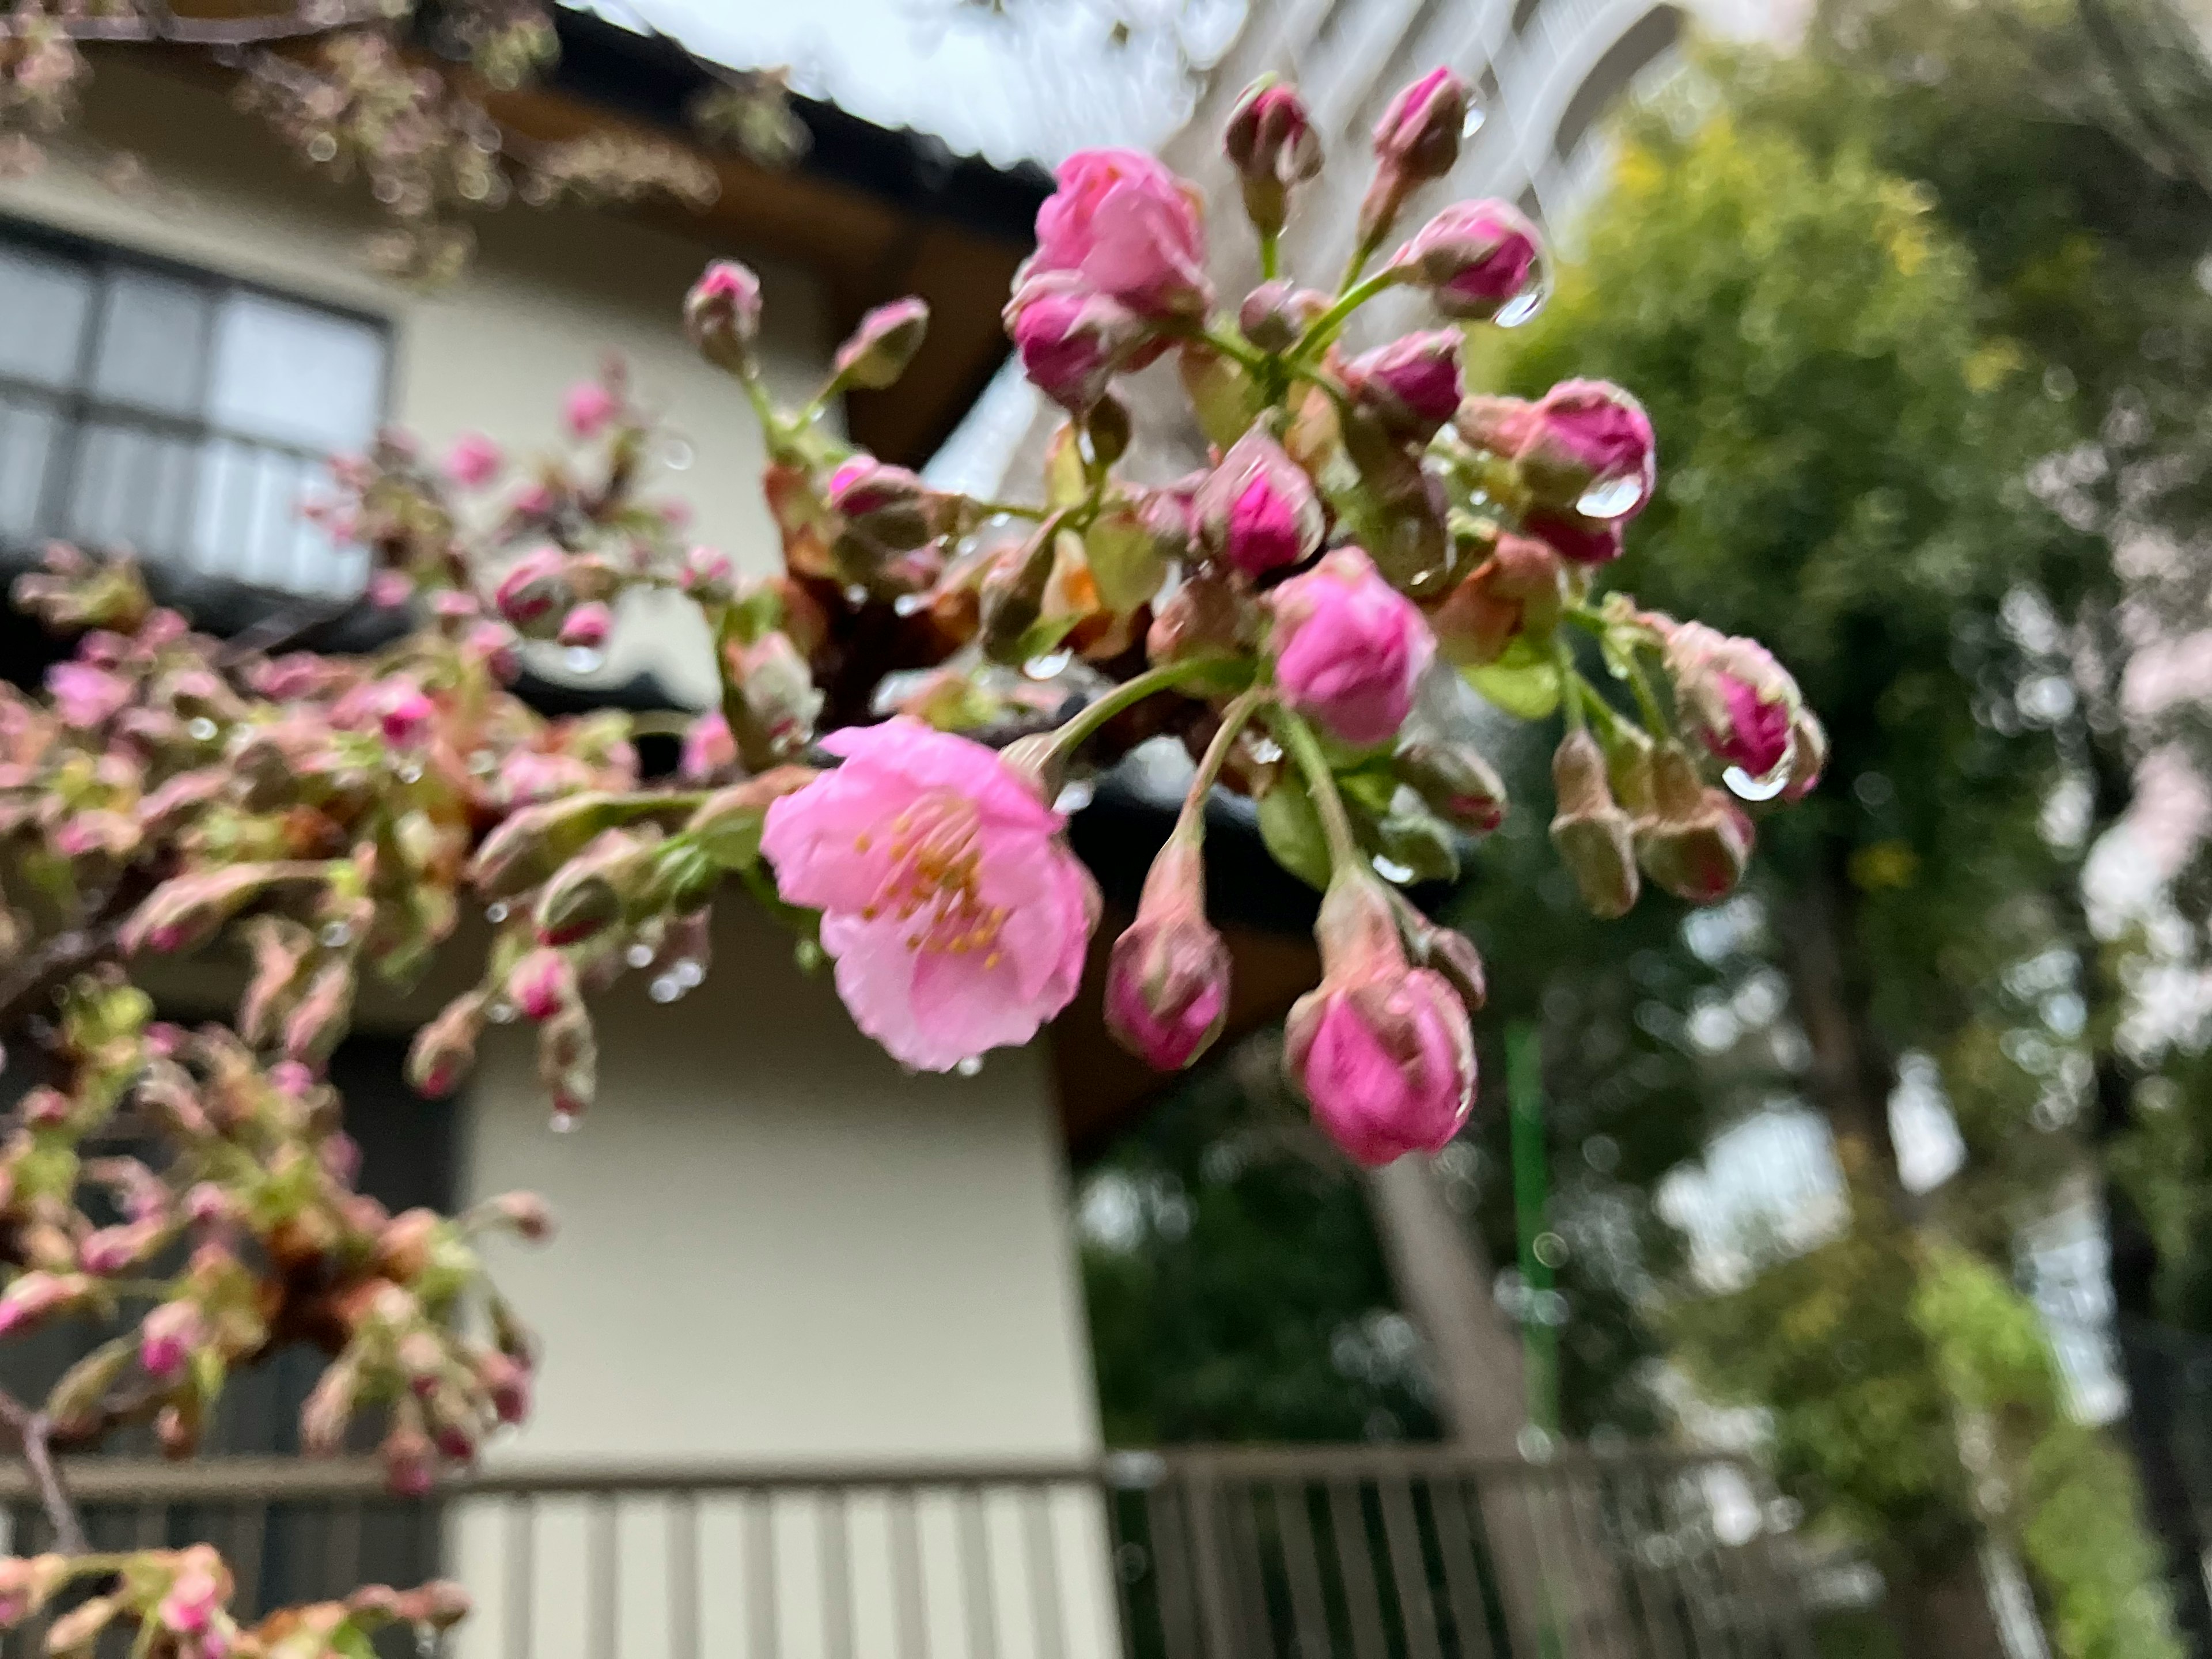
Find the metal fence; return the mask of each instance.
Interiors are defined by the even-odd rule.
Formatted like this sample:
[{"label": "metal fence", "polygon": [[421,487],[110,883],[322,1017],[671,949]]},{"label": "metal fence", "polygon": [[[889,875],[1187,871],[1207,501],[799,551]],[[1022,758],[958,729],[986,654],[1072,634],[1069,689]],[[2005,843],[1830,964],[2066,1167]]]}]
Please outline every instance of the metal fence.
[{"label": "metal fence", "polygon": [[[373,1463],[233,1458],[174,1467],[88,1461],[70,1471],[97,1546],[114,1547],[210,1541],[228,1554],[246,1609],[337,1595],[367,1579],[404,1583],[442,1571],[470,1586],[477,1610],[449,1642],[455,1659],[1808,1659],[1812,1650],[1795,1574],[1754,1472],[1726,1459],[1566,1450],[1543,1464],[1486,1461],[1437,1447],[1120,1452],[1094,1462],[505,1467],[456,1481],[420,1503],[390,1498]],[[4,1496],[13,1553],[40,1547],[46,1528],[19,1478]],[[6,1651],[36,1651],[27,1631]]]}]

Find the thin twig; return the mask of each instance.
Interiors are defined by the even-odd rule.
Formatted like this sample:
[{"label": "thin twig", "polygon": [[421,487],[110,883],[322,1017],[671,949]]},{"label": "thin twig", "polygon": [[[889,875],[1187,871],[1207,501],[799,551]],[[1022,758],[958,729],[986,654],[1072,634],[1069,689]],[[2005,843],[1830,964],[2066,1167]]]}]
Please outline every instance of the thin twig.
[{"label": "thin twig", "polygon": [[44,1411],[33,1411],[6,1390],[0,1389],[0,1418],[16,1436],[23,1459],[39,1492],[41,1505],[53,1531],[56,1551],[70,1557],[89,1553],[89,1546],[81,1519],[52,1458],[50,1443],[53,1426]]}]

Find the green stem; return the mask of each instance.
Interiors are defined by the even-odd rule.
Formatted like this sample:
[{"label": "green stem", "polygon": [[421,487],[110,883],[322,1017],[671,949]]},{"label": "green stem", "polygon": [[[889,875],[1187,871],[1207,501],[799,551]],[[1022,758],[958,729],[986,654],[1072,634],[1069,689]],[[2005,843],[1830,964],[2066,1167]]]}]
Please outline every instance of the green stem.
[{"label": "green stem", "polygon": [[1157,666],[1115,688],[1083,708],[1053,734],[1052,756],[1064,760],[1115,716],[1155,693],[1205,674],[1219,674],[1224,665],[1220,659],[1202,658]]},{"label": "green stem", "polygon": [[1352,252],[1340,280],[1339,291],[1342,295],[1352,289],[1368,262],[1381,245],[1382,237],[1376,236],[1362,241]]},{"label": "green stem", "polygon": [[1346,276],[1349,285],[1331,307],[1313,323],[1287,355],[1294,362],[1313,356],[1333,341],[1353,312],[1395,283],[1395,273],[1386,270],[1356,283],[1352,280],[1358,266],[1365,264],[1365,252],[1356,258],[1352,271]]},{"label": "green stem", "polygon": [[1259,249],[1261,276],[1264,281],[1273,281],[1279,274],[1279,234],[1264,234],[1260,237]]},{"label": "green stem", "polygon": [[1269,709],[1270,726],[1305,778],[1328,845],[1333,869],[1359,866],[1364,864],[1352,826],[1337,789],[1334,774],[1310,726],[1279,702]]},{"label": "green stem", "polygon": [[1200,759],[1178,818],[1177,833],[1188,830],[1195,840],[1202,835],[1205,805],[1242,730],[1273,694],[1270,687],[1254,685],[1229,704],[1221,716],[1221,723]]},{"label": "green stem", "polygon": [[1207,329],[1197,332],[1193,337],[1213,349],[1232,359],[1255,374],[1264,372],[1272,362],[1270,354],[1263,352],[1218,330]]},{"label": "green stem", "polygon": [[969,497],[969,505],[986,516],[1000,515],[1041,522],[1051,510],[1042,507]]},{"label": "green stem", "polygon": [[1289,368],[1289,380],[1308,383],[1322,390],[1340,410],[1349,410],[1351,401],[1350,393],[1331,376],[1314,369],[1302,367]]},{"label": "green stem", "polygon": [[1628,680],[1645,726],[1654,738],[1665,742],[1672,734],[1672,725],[1650,684],[1643,667],[1632,649],[1626,657],[1630,669]]},{"label": "green stem", "polygon": [[1585,687],[1566,635],[1555,630],[1553,635],[1553,658],[1556,674],[1559,683],[1560,696],[1570,731],[1580,732],[1586,728],[1585,714],[1583,702]]}]

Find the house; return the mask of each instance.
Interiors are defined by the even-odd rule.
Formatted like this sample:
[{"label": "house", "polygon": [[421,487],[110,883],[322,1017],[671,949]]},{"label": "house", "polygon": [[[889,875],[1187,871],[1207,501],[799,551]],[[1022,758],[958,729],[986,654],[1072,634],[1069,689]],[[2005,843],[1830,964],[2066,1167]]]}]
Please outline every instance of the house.
[{"label": "house", "polygon": [[[908,1077],[853,1029],[825,980],[799,974],[782,939],[737,900],[723,905],[706,983],[671,1006],[625,988],[602,1011],[601,1100],[576,1134],[553,1135],[526,1042],[499,1032],[457,1104],[427,1108],[396,1084],[396,1042],[424,1005],[372,1009],[340,1064],[374,1191],[452,1205],[518,1187],[544,1193],[563,1228],[548,1249],[506,1252],[501,1281],[542,1336],[546,1359],[532,1422],[487,1456],[488,1475],[439,1536],[380,1527],[356,1470],[270,1472],[224,1486],[111,1483],[113,1529],[140,1537],[166,1498],[228,1507],[205,1526],[274,1597],[333,1577],[444,1565],[486,1603],[463,1651],[1018,1652],[1085,1654],[1115,1646],[1115,1588],[1147,1582],[1164,1630],[1235,1626],[1206,1506],[1240,1493],[1249,1530],[1274,1490],[1271,1540],[1296,1536],[1284,1481],[1332,1483],[1339,1547],[1364,1557],[1369,1498],[1335,1464],[1200,1472],[1164,1507],[1158,1465],[1118,1464],[1145,1516],[1141,1547],[1099,1484],[1097,1419],[1066,1219],[1066,1158],[1140,1106],[1153,1081],[1103,1040],[1094,983],[1052,1042],[992,1055],[976,1076]],[[473,270],[452,290],[423,295],[379,280],[356,257],[369,218],[343,194],[300,175],[213,84],[103,60],[82,130],[93,146],[0,191],[0,543],[21,549],[53,534],[135,544],[164,580],[215,609],[352,594],[363,570],[289,511],[328,451],[357,446],[387,419],[440,446],[466,430],[548,435],[562,391],[617,349],[684,440],[698,533],[757,572],[775,561],[750,419],[728,381],[696,359],[675,324],[682,295],[709,256],[737,253],[763,273],[770,382],[804,397],[862,308],[908,290],[932,301],[930,343],[900,387],[852,399],[849,429],[886,459],[919,464],[942,441],[1004,356],[997,311],[1046,185],[812,106],[810,157],[787,174],[720,157],[720,198],[702,214],[512,210],[487,222]],[[663,43],[565,15],[562,78],[501,116],[540,134],[665,122],[690,93],[688,59]],[[1297,895],[1266,873],[1224,881],[1241,964],[1236,1023],[1259,1023],[1311,980]],[[703,639],[677,610],[629,618],[580,696],[704,698]],[[1122,794],[1085,814],[1076,839],[1126,902],[1164,826],[1145,800]],[[296,1391],[282,1371],[234,1406],[229,1450],[287,1452]],[[1463,58],[1444,25],[1530,26],[1495,0],[1474,9],[1427,3],[1389,62]],[[1261,6],[1200,110],[1205,131],[1273,27],[1315,8]],[[1344,124],[1395,71],[1364,48],[1343,56],[1372,79],[1329,94]],[[151,184],[119,195],[96,182],[108,149],[152,157]],[[1400,1548],[1395,1497],[1419,1470],[1397,1467],[1371,1499]],[[1448,1510],[1425,1497],[1414,1534],[1452,1549]],[[1333,64],[1325,17],[1307,55]],[[171,985],[179,1007],[221,987]],[[831,1467],[884,1472],[825,1486]]]}]

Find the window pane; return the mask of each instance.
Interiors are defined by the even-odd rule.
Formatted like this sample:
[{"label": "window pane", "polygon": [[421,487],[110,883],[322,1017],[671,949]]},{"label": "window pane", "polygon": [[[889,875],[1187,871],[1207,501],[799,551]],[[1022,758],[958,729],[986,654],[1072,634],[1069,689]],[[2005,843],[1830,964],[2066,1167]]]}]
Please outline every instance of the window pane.
[{"label": "window pane", "polygon": [[37,399],[0,397],[0,538],[18,543],[37,533],[47,463],[58,422],[53,411]]},{"label": "window pane", "polygon": [[226,437],[216,437],[204,446],[192,531],[191,563],[201,572],[265,587],[343,597],[359,591],[366,580],[366,553],[359,548],[337,548],[323,528],[303,517],[300,508],[309,495],[328,495],[332,486],[327,468],[287,452]]},{"label": "window pane", "polygon": [[0,248],[0,374],[43,385],[62,386],[75,380],[84,327],[90,304],[89,276],[81,266],[19,248]]},{"label": "window pane", "polygon": [[108,287],[93,379],[94,392],[106,398],[177,416],[198,414],[212,298],[204,290],[173,279],[139,272],[117,274]]},{"label": "window pane", "polygon": [[71,489],[66,533],[88,547],[103,551],[129,550],[152,562],[167,562],[180,555],[198,465],[198,447],[191,440],[143,428],[105,422],[88,424],[80,434],[77,464]]},{"label": "window pane", "polygon": [[384,353],[380,331],[357,320],[259,296],[240,294],[226,297],[217,330],[210,412],[216,423],[234,432],[326,452],[359,448],[371,438],[379,416]]}]

